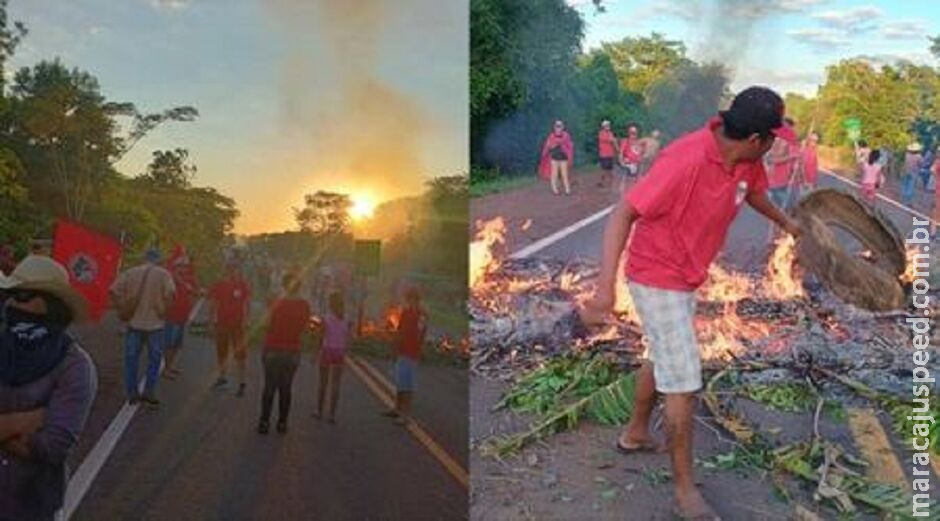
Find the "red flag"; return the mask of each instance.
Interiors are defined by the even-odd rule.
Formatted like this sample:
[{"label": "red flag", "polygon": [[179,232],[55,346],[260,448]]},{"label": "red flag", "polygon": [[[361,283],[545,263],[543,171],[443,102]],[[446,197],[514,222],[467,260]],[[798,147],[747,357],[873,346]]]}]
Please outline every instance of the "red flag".
[{"label": "red flag", "polygon": [[120,243],[112,237],[98,233],[75,223],[59,219],[56,225],[53,243],[52,257],[68,269],[71,285],[85,296],[89,304],[89,312],[92,320],[98,320],[107,306],[109,288],[117,276],[122,250]]}]

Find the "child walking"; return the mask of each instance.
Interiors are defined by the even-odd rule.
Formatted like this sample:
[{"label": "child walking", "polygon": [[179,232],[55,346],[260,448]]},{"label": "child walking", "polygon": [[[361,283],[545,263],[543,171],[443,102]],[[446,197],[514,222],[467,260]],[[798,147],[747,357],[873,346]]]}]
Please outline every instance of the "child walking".
[{"label": "child walking", "polygon": [[319,387],[317,409],[313,416],[321,419],[327,390],[329,388],[330,402],[328,422],[334,424],[346,351],[351,333],[352,324],[345,317],[345,306],[343,294],[339,292],[332,292],[329,297],[329,312],[323,321],[322,341],[319,362]]},{"label": "child walking", "polygon": [[875,205],[877,189],[884,184],[884,178],[883,167],[880,161],[881,157],[881,151],[877,149],[869,151],[867,161],[862,164],[861,194],[864,200],[873,205]]},{"label": "child walking", "polygon": [[421,305],[421,297],[417,288],[411,287],[405,292],[405,307],[402,312],[397,331],[396,346],[395,378],[396,382],[396,399],[395,408],[385,413],[386,416],[394,417],[397,424],[404,425],[410,417],[413,394],[415,387],[415,371],[426,335],[427,323],[426,314]]},{"label": "child walking", "polygon": [[308,328],[311,314],[309,305],[306,300],[298,297],[300,286],[298,278],[290,274],[283,277],[284,296],[272,302],[270,309],[262,357],[264,369],[264,384],[261,405],[261,413],[257,430],[261,435],[269,432],[270,418],[274,395],[278,393],[278,405],[279,411],[277,429],[279,433],[286,433],[291,399],[292,382],[300,359],[302,334]]}]

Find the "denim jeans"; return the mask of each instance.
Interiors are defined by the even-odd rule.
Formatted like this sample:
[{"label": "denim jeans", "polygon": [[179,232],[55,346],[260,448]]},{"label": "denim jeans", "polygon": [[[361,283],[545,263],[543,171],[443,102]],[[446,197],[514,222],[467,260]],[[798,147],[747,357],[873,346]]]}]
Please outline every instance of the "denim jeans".
[{"label": "denim jeans", "polygon": [[782,186],[784,187],[770,188],[768,191],[768,196],[770,200],[778,209],[785,210],[789,199],[789,186]]},{"label": "denim jeans", "polygon": [[916,173],[907,173],[902,176],[901,197],[904,204],[909,206],[913,199],[915,190],[916,177]]},{"label": "denim jeans", "polygon": [[165,340],[165,330],[145,331],[128,328],[125,338],[125,382],[127,394],[129,398],[138,396],[139,364],[140,353],[144,343],[147,345],[147,362],[144,395],[149,396],[153,395],[159,375],[160,367],[163,355],[163,347]]}]

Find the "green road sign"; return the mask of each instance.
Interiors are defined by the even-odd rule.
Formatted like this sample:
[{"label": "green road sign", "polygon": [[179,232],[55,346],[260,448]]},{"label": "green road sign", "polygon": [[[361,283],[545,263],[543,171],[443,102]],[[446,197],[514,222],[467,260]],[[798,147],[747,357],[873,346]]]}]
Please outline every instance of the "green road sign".
[{"label": "green road sign", "polygon": [[843,121],[843,125],[846,130],[846,134],[850,141],[858,141],[861,137],[862,127],[862,123],[860,119],[856,118],[848,118]]},{"label": "green road sign", "polygon": [[381,241],[375,240],[356,240],[354,246],[355,272],[357,275],[372,276],[376,276],[379,274],[380,264]]}]

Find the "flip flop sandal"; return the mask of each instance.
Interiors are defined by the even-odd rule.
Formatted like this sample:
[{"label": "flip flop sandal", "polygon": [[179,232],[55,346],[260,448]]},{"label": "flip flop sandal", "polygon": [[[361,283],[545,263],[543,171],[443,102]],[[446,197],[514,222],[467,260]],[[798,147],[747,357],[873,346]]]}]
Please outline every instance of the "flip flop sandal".
[{"label": "flip flop sandal", "polygon": [[624,455],[630,455],[640,453],[656,453],[659,448],[655,443],[651,442],[643,443],[634,447],[627,447],[621,444],[621,441],[618,439],[615,444],[615,447],[618,452]]}]

